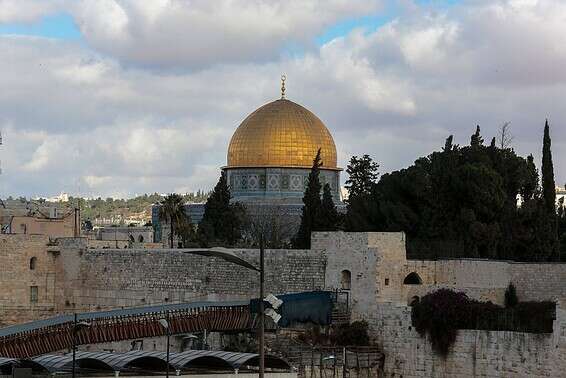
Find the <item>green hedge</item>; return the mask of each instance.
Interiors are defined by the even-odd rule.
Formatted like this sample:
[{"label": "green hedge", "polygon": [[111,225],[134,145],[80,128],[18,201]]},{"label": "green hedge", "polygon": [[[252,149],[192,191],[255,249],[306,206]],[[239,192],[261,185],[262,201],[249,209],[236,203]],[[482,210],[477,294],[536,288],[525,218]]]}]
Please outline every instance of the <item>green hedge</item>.
[{"label": "green hedge", "polygon": [[420,301],[414,304],[412,310],[412,323],[421,336],[428,334],[434,350],[445,357],[448,353],[449,348],[455,341],[458,329],[467,329],[501,331],[511,331],[533,333],[552,333],[556,309],[555,303],[550,301],[536,302],[520,302],[510,309],[488,302],[482,302],[471,299],[465,294],[447,289],[441,289],[421,297]]}]

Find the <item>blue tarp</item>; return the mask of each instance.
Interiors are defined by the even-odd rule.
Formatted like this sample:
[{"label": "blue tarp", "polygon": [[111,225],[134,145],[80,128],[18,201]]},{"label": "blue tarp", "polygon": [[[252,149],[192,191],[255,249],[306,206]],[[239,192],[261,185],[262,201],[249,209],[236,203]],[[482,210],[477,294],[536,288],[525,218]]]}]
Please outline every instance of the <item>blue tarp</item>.
[{"label": "blue tarp", "polygon": [[[313,291],[294,294],[277,295],[277,297],[283,301],[283,304],[276,310],[282,317],[278,323],[279,327],[287,327],[294,323],[312,323],[320,325],[329,325],[331,322],[332,306],[333,307],[331,292],[325,291]],[[252,313],[259,313],[259,299],[254,299],[250,301],[250,309]],[[269,308],[272,306],[267,302],[265,302],[265,309]]]}]

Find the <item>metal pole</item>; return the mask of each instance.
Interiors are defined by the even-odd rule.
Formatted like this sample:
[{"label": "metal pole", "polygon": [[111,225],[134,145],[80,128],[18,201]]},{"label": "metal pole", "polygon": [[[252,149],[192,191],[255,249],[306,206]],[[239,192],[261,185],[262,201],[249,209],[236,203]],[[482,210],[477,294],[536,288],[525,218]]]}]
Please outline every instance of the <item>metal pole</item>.
[{"label": "metal pole", "polygon": [[166,359],[167,365],[166,370],[166,378],[169,378],[169,368],[170,348],[170,326],[171,326],[169,318],[169,314],[167,311],[166,316],[168,327],[166,328],[167,336],[166,356]]},{"label": "metal pole", "polygon": [[72,330],[72,378],[75,378],[75,372],[76,352],[76,340],[77,320],[77,315],[75,312],[74,316],[74,320]]},{"label": "metal pole", "polygon": [[260,338],[259,342],[260,356],[260,364],[259,377],[262,378],[264,377],[265,367],[265,349],[264,344],[265,340],[264,338],[265,334],[264,313],[264,281],[265,277],[264,275],[265,271],[264,260],[264,248],[263,233],[261,233],[260,238],[260,320]]}]

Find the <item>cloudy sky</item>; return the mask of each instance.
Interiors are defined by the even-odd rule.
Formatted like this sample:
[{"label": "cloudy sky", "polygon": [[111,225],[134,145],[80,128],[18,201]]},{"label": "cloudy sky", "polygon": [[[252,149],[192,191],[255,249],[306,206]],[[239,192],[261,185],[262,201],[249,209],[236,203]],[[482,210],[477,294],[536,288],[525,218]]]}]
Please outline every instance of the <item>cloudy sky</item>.
[{"label": "cloudy sky", "polygon": [[557,183],[564,184],[566,176],[561,169],[566,163],[566,4],[563,0],[454,1],[289,0],[281,1],[255,0],[0,0],[0,128],[5,143],[0,149],[3,173],[0,177],[0,195],[51,196],[62,191],[89,196],[128,196],[149,192],[182,192],[210,188],[217,180],[232,133],[249,112],[279,96],[279,75],[287,73],[287,97],[309,108],[323,120],[334,135],[342,167],[351,155],[368,153],[381,164],[380,172],[398,169],[441,146],[451,133],[459,144],[466,144],[478,123],[486,141],[496,134],[503,123],[510,122],[514,148],[521,154],[533,153],[539,160],[544,119],[550,120]]}]

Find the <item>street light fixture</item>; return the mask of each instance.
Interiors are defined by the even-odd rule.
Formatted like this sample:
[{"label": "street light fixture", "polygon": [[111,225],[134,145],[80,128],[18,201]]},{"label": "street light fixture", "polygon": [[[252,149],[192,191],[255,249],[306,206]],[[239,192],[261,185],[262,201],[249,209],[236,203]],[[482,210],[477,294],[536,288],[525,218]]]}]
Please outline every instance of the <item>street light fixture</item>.
[{"label": "street light fixture", "polygon": [[272,294],[268,294],[264,301],[266,301],[271,304],[272,308],[274,309],[278,309],[283,303],[283,301]]},{"label": "street light fixture", "polygon": [[274,309],[270,308],[269,307],[266,311],[265,309],[265,315],[269,316],[275,323],[278,323],[281,318],[281,315],[277,313]]},{"label": "street light fixture", "polygon": [[166,318],[162,318],[158,320],[159,324],[166,330],[167,339],[166,354],[166,378],[169,378],[169,369],[170,347],[170,328],[168,318],[169,320],[169,314],[167,311],[166,316]]}]

